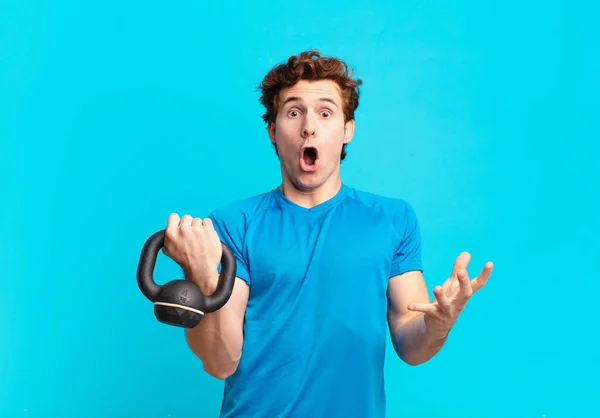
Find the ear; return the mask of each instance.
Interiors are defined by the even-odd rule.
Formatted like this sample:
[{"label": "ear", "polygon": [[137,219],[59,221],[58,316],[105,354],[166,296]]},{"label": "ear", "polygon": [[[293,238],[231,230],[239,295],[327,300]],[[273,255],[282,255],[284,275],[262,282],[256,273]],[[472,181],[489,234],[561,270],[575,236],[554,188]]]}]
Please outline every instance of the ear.
[{"label": "ear", "polygon": [[351,121],[346,122],[344,130],[344,144],[347,144],[352,140],[354,132],[355,125],[354,120],[349,120]]},{"label": "ear", "polygon": [[271,142],[274,144],[276,142],[275,137],[275,124],[271,122],[269,122],[266,128]]}]

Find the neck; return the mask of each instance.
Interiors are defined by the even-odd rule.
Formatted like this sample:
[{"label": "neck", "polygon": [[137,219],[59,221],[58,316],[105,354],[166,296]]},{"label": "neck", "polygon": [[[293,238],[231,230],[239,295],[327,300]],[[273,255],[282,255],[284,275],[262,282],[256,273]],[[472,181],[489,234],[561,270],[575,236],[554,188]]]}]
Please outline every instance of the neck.
[{"label": "neck", "polygon": [[342,185],[341,180],[339,176],[333,176],[321,185],[313,189],[303,190],[293,185],[289,180],[284,177],[282,184],[280,186],[280,190],[287,199],[300,206],[306,208],[311,208],[323,203],[332,198],[338,193]]}]

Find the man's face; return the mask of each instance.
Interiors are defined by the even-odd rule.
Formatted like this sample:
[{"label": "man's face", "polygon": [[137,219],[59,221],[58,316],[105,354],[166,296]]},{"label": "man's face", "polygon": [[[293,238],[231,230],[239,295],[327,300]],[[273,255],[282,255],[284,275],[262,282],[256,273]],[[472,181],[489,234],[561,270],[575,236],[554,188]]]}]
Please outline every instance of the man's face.
[{"label": "man's face", "polygon": [[354,125],[352,121],[344,123],[342,99],[336,83],[330,80],[310,81],[301,80],[293,86],[280,92],[278,115],[274,125],[269,126],[269,134],[271,141],[276,143],[283,174],[297,189],[304,191],[314,190],[333,177],[332,174],[338,174],[342,147],[352,139]]}]

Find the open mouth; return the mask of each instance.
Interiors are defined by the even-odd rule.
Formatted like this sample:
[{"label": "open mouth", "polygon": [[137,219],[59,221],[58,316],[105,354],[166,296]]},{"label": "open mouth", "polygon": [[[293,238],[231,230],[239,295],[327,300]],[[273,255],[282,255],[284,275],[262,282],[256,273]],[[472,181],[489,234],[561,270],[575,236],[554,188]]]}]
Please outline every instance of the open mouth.
[{"label": "open mouth", "polygon": [[314,166],[318,158],[318,153],[316,148],[312,147],[307,147],[303,149],[302,158],[304,163],[308,166]]},{"label": "open mouth", "polygon": [[302,151],[300,162],[300,167],[302,171],[309,172],[315,172],[318,167],[318,150],[314,147],[304,147]]}]

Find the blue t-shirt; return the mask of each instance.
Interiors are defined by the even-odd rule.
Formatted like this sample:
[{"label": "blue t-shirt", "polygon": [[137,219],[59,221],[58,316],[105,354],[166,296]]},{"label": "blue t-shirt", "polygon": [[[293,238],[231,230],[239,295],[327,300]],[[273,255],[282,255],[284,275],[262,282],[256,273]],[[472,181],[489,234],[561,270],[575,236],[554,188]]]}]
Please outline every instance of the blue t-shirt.
[{"label": "blue t-shirt", "polygon": [[381,418],[385,416],[384,363],[386,340],[388,336],[386,291],[389,278],[408,271],[422,270],[419,228],[413,208],[405,200],[379,196],[342,185],[338,193],[326,202],[309,209],[296,205],[285,197],[277,188],[215,210],[210,216],[222,241],[231,248],[237,260],[237,276],[251,286],[245,318],[242,356],[236,372],[225,381],[221,417],[346,417]]}]

